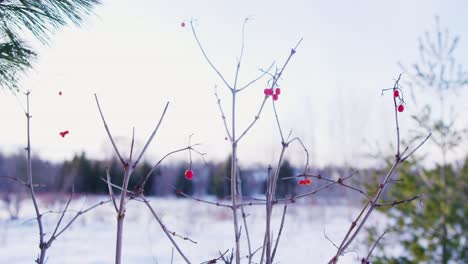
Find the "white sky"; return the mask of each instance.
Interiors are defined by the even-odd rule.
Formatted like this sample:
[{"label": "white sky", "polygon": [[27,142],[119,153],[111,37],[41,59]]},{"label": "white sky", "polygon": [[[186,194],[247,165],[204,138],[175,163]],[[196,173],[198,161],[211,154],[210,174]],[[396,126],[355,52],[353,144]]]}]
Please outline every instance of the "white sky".
[{"label": "white sky", "polygon": [[[35,153],[53,160],[69,159],[76,152],[84,151],[93,157],[107,157],[111,150],[93,98],[94,93],[98,94],[104,113],[121,148],[129,149],[132,125],[136,127],[137,146],[141,147],[158,120],[166,101],[170,101],[170,106],[165,120],[148,154],[148,160],[154,160],[169,151],[187,144],[188,134],[195,133],[193,140],[204,144],[199,149],[207,153],[207,159],[221,160],[227,157],[229,149],[213,92],[214,85],[218,83],[226,115],[230,112],[229,95],[222,83],[204,60],[188,27],[180,28],[180,22],[195,18],[198,34],[209,56],[230,81],[233,77],[240,46],[242,21],[246,17],[254,18],[246,27],[246,43],[243,67],[240,74],[240,82],[245,83],[259,74],[258,68],[265,68],[274,60],[281,64],[300,37],[304,39],[280,83],[283,91],[277,106],[284,129],[303,139],[312,155],[312,165],[337,164],[364,164],[363,156],[374,150],[364,142],[379,143],[385,151],[394,138],[391,96],[380,97],[381,89],[391,87],[400,70],[396,62],[413,63],[417,57],[417,38],[434,25],[434,15],[439,14],[442,24],[462,37],[457,56],[468,68],[468,31],[466,13],[468,2],[464,1],[249,1],[204,1],[105,0],[97,9],[98,16],[87,20],[82,28],[64,28],[57,33],[48,47],[38,46],[39,56],[34,69],[22,82],[24,88],[32,89],[32,136]],[[258,124],[239,146],[240,161],[246,163],[273,163],[280,148],[280,141],[273,117],[271,104],[268,104]],[[4,91],[0,96],[0,119],[2,126],[0,137],[0,149],[3,153],[16,151],[25,144],[25,118],[15,97]],[[238,133],[251,121],[263,97],[266,79],[239,96]],[[467,96],[466,92],[451,101],[461,115],[461,122],[466,128]],[[401,115],[403,128],[415,128],[409,117],[416,109],[407,98],[407,110]],[[299,147],[289,149],[288,157],[298,164],[303,160]],[[64,140],[57,134],[63,130],[71,130]],[[424,94],[422,98],[432,98],[434,94]]]}]

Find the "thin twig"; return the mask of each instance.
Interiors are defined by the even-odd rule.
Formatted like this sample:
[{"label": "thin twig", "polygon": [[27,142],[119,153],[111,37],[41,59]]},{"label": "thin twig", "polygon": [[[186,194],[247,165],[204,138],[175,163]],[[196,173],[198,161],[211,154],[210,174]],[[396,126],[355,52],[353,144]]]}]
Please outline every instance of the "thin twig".
[{"label": "thin twig", "polygon": [[113,192],[110,174],[109,173],[109,168],[106,169],[107,182],[108,190],[111,200],[116,212],[118,212],[118,208],[117,205]]},{"label": "thin twig", "polygon": [[379,237],[374,243],[369,252],[367,256],[362,262],[363,263],[370,263],[369,260],[370,256],[371,256],[373,251],[379,242],[388,231],[388,230],[386,231],[379,236]]},{"label": "thin twig", "polygon": [[245,85],[238,89],[237,88],[237,92],[240,92],[247,88],[265,76],[273,67],[275,63],[274,61],[267,69],[266,71],[261,71],[262,73],[256,78]]},{"label": "thin twig", "polygon": [[337,250],[339,248],[327,235],[325,231],[325,229],[323,230],[324,236]]},{"label": "thin twig", "polygon": [[195,27],[192,20],[190,22],[193,35],[205,59],[212,68],[218,75],[224,83],[229,90],[230,88],[231,92],[233,89],[227,82],[219,70],[216,68],[207,55],[204,49],[199,40],[195,30]]},{"label": "thin twig", "polygon": [[[26,182],[25,182],[20,179],[16,177],[6,176],[0,176],[0,178],[4,178],[17,182],[19,184],[23,185],[28,188],[29,188],[30,184]],[[34,187],[40,187],[45,185],[36,184],[33,184]]]},{"label": "thin twig", "polygon": [[143,179],[143,180],[139,185],[138,184],[139,188],[143,188],[153,172],[157,169],[166,158],[176,153],[181,152],[187,150],[191,150],[200,155],[204,155],[204,153],[201,153],[194,150],[193,147],[198,145],[200,144],[195,144],[193,145],[175,150],[168,153],[163,156],[151,169],[146,175]]},{"label": "thin twig", "polygon": [[147,141],[135,162],[133,163],[132,167],[135,168],[143,156],[147,149],[147,148],[153,139],[156,134],[163,120],[166,113],[167,109],[169,105],[169,102],[167,102],[162,113],[160,118],[155,128],[150,136]]},{"label": "thin twig", "polygon": [[273,263],[279,243],[282,232],[284,226],[286,213],[287,211],[287,204],[285,204],[283,208],[283,211],[282,216],[278,233],[274,248],[272,253],[271,262]]},{"label": "thin twig", "polygon": [[423,196],[421,195],[417,195],[410,198],[404,200],[389,202],[391,203],[377,203],[373,206],[378,207],[382,207],[393,206],[401,204],[410,202],[414,200],[419,199]]},{"label": "thin twig", "polygon": [[102,201],[94,205],[87,208],[88,209],[78,211],[73,218],[69,221],[67,225],[62,228],[56,235],[50,238],[47,244],[52,244],[52,242],[56,239],[71,226],[74,221],[80,216],[92,210],[97,207],[107,203],[110,202],[110,198],[109,200]]},{"label": "thin twig", "polygon": [[419,144],[418,145],[417,147],[412,150],[412,151],[402,158],[402,162],[405,161],[413,154],[424,144],[425,144],[427,140],[431,137],[432,133],[429,133],[423,141]]},{"label": "thin twig", "polygon": [[259,119],[265,104],[268,98],[269,97],[265,96],[256,115],[255,115],[253,120],[241,134],[237,139],[235,142],[239,142],[247,133],[254,125]]},{"label": "thin twig", "polygon": [[119,159],[122,164],[125,164],[125,162],[120,153],[115,143],[111,133],[109,129],[106,121],[103,114],[99,103],[98,98],[96,94],[94,94],[96,103],[101,117],[106,131],[109,138],[113,147],[115,152]]},{"label": "thin twig", "polygon": [[69,206],[72,200],[74,191],[74,189],[72,186],[72,192],[70,194],[69,198],[61,215],[59,219],[53,232],[51,237],[54,237],[56,234],[59,228],[65,214],[66,213]]},{"label": "thin twig", "polygon": [[232,208],[232,206],[230,205],[224,204],[217,202],[213,202],[205,200],[191,196],[185,193],[180,190],[177,190],[176,193],[187,198],[189,198],[196,201],[213,205],[219,206],[221,207]]},{"label": "thin twig", "polygon": [[299,143],[302,147],[306,154],[306,162],[304,166],[304,170],[303,173],[307,173],[308,171],[310,157],[309,152],[302,140],[298,137],[295,137],[293,138],[287,142],[285,143],[288,145],[295,141],[299,142]]},{"label": "thin twig", "polygon": [[239,58],[238,62],[236,66],[236,70],[235,75],[233,87],[232,87],[235,92],[237,89],[237,84],[242,60],[244,51],[245,43],[245,27],[249,19],[245,17],[244,22],[242,28],[242,34],[241,49]]},{"label": "thin twig", "polygon": [[228,125],[227,124],[226,117],[223,110],[221,103],[221,100],[217,92],[217,86],[215,86],[215,93],[214,93],[217,100],[218,107],[220,111],[223,122],[226,132],[227,136],[232,143],[232,137],[229,131]]},{"label": "thin twig", "polygon": [[135,127],[133,127],[132,132],[132,137],[130,150],[129,163],[133,162],[132,161],[133,152],[134,148],[135,130]]}]

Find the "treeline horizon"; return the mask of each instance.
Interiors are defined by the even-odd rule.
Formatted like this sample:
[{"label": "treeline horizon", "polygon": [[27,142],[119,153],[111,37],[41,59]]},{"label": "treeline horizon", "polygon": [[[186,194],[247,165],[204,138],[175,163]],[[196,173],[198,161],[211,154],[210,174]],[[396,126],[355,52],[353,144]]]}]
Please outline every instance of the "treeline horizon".
[{"label": "treeline horizon", "polygon": [[[74,155],[71,159],[60,162],[46,160],[37,155],[32,157],[32,166],[35,182],[38,186],[38,193],[53,192],[69,193],[72,189],[76,193],[99,194],[108,194],[108,187],[106,181],[106,171],[108,170],[111,177],[111,182],[117,185],[121,184],[123,177],[123,171],[116,157],[108,159],[97,159],[89,158],[85,152],[81,152]],[[144,188],[145,195],[158,196],[174,196],[180,191],[189,195],[210,195],[222,199],[230,197],[230,156],[223,161],[195,162],[191,164],[183,161],[173,162],[160,165],[152,172]],[[25,182],[26,176],[26,156],[19,152],[12,154],[0,154],[0,193],[6,194],[18,192],[25,188],[21,183],[11,180],[11,178],[17,178]],[[243,183],[242,193],[246,196],[264,195],[265,190],[267,169],[268,165],[253,165],[239,168],[241,179]],[[298,186],[300,178],[279,181],[278,196],[283,197],[291,196],[323,185],[323,182],[315,181],[309,186]],[[143,179],[150,172],[154,165],[145,160],[132,175],[129,184],[129,191],[136,190]],[[351,173],[351,169],[337,166],[328,166],[323,168],[311,168],[311,172],[323,175],[324,177],[337,179]],[[280,178],[295,176],[302,173],[302,168],[293,166],[289,161],[285,161],[281,168]],[[192,169],[194,173],[193,179],[189,180],[184,177],[187,169]],[[332,192],[329,196],[337,195]]]}]

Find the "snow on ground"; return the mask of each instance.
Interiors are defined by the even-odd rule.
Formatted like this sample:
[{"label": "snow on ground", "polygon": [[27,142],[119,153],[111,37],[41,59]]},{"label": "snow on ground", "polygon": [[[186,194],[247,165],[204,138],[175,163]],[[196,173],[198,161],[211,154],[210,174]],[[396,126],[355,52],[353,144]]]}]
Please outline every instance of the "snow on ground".
[{"label": "snow on ground", "polygon": [[[280,263],[325,263],[335,254],[335,248],[324,236],[324,231],[330,239],[337,243],[343,238],[353,218],[358,213],[359,208],[349,205],[344,201],[337,205],[329,205],[308,201],[303,201],[288,207],[286,222],[275,262]],[[231,221],[231,210],[186,199],[166,198],[151,198],[151,203],[169,229],[197,241],[197,245],[182,239],[176,239],[193,263],[199,263],[218,257],[220,252],[233,248],[233,225]],[[113,263],[116,226],[115,215],[110,204],[106,204],[80,217],[48,250],[48,264],[90,264]],[[170,263],[172,246],[156,221],[143,204],[137,201],[131,201],[128,207],[124,227],[124,240],[123,263]],[[18,264],[32,263],[38,253],[38,232],[37,225],[30,202],[25,200],[19,220],[7,220],[6,214],[0,205],[0,263]],[[248,223],[253,249],[257,249],[263,241],[264,223],[264,206],[247,207]],[[360,263],[359,259],[366,253],[364,247],[356,242],[346,255],[340,259],[340,263]],[[81,197],[74,200],[70,208],[77,211],[108,197]],[[50,235],[60,214],[52,213],[44,216],[46,229]],[[275,206],[273,226],[277,227],[280,221],[282,206]],[[64,201],[48,206],[43,203],[42,208],[49,210],[61,210]],[[174,250],[174,263],[185,263],[181,259]],[[242,243],[242,253],[247,254],[247,243]],[[372,221],[378,220],[382,216],[374,215]],[[366,237],[362,233],[361,240]]]}]

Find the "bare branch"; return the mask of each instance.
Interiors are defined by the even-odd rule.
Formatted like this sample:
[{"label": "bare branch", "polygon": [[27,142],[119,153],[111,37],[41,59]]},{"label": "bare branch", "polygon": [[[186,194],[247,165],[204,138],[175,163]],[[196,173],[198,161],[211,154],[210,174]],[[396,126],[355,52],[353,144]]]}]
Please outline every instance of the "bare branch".
[{"label": "bare branch", "polygon": [[266,71],[260,71],[262,72],[259,76],[248,83],[235,91],[240,92],[247,88],[265,76],[273,67],[275,63],[274,61],[267,69]]},{"label": "bare branch", "polygon": [[415,152],[431,137],[432,133],[429,133],[426,137],[418,146],[405,156],[402,159],[402,161],[405,161],[406,160]]},{"label": "bare branch", "polygon": [[244,51],[245,41],[245,28],[246,24],[249,19],[247,17],[244,21],[242,28],[242,38],[240,55],[236,68],[235,76],[234,81],[233,90],[236,91],[238,79],[240,69]]},{"label": "bare branch", "polygon": [[250,124],[241,134],[235,141],[236,143],[240,141],[254,125],[259,119],[261,113],[268,98],[268,96],[265,96],[257,113],[254,118],[254,119]]},{"label": "bare branch", "polygon": [[111,133],[109,129],[106,121],[103,114],[99,103],[98,98],[96,94],[94,94],[96,103],[101,117],[106,131],[109,138],[113,147],[115,152],[119,159],[122,164],[125,164],[125,162],[120,153],[115,143]]},{"label": "bare branch", "polygon": [[163,120],[166,113],[167,109],[169,105],[169,102],[167,102],[159,120],[155,128],[152,133],[148,139],[146,143],[135,162],[133,163],[132,167],[135,168],[141,159],[145,152],[146,152],[147,148],[153,139],[161,124]]},{"label": "bare branch", "polygon": [[92,210],[97,207],[107,203],[110,202],[110,198],[109,200],[102,201],[92,206],[87,208],[88,209],[78,211],[74,217],[69,221],[67,225],[63,228],[53,237],[51,237],[47,243],[49,245],[65,231],[67,230],[78,217]]},{"label": "bare branch", "polygon": [[308,149],[307,149],[302,141],[299,137],[295,137],[293,138],[287,142],[285,143],[288,145],[295,141],[299,142],[299,143],[302,147],[306,154],[306,164],[305,164],[303,173],[307,173],[308,170],[310,157]]},{"label": "bare branch", "polygon": [[224,83],[229,90],[233,91],[233,89],[227,82],[219,70],[216,68],[207,55],[204,49],[199,40],[195,30],[195,25],[194,27],[193,21],[190,21],[192,32],[195,39],[205,59],[212,68],[218,75]]},{"label": "bare branch", "polygon": [[388,230],[386,231],[380,235],[378,239],[375,241],[368,254],[366,258],[362,260],[362,263],[364,264],[368,264],[368,263],[370,264],[369,259],[372,254],[373,251],[379,242],[388,231]]},{"label": "bare branch", "polygon": [[110,174],[109,173],[109,168],[107,168],[106,171],[107,181],[108,191],[116,213],[118,213],[118,209],[117,205],[113,192]]},{"label": "bare branch", "polygon": [[72,186],[72,192],[70,194],[69,198],[61,215],[59,219],[53,232],[51,237],[55,237],[56,234],[59,228],[65,214],[66,213],[69,206],[72,200],[74,191],[74,189]]},{"label": "bare branch", "polygon": [[[16,177],[6,176],[0,176],[0,178],[4,178],[17,182],[19,184],[23,185],[28,188],[30,187],[30,184],[26,182],[25,182],[20,179]],[[33,187],[40,187],[45,185],[36,184],[33,184]]]},{"label": "bare branch", "polygon": [[422,195],[417,195],[410,198],[403,200],[398,201],[394,201],[390,203],[377,203],[373,206],[378,207],[384,207],[389,206],[389,207],[401,204],[410,202],[417,199],[421,199]]},{"label": "bare branch", "polygon": [[277,124],[278,130],[280,134],[282,144],[283,142],[284,144],[285,139],[284,138],[283,133],[279,119],[279,117],[276,109],[276,105],[274,100],[272,100],[272,104],[274,112],[275,118]]},{"label": "bare branch", "polygon": [[26,149],[27,155],[27,176],[29,187],[29,189],[34,208],[37,219],[38,226],[39,230],[39,243],[40,253],[39,257],[36,261],[37,263],[42,264],[44,263],[45,259],[46,252],[47,250],[44,237],[45,236],[43,228],[42,218],[38,204],[33,183],[32,168],[31,150],[30,129],[30,121],[31,117],[30,112],[30,100],[29,102],[30,91],[25,93],[27,101],[26,106],[26,112],[25,112],[27,124],[27,145]]},{"label": "bare branch", "polygon": [[221,100],[217,92],[217,86],[215,86],[215,93],[214,93],[217,100],[218,107],[220,111],[222,120],[223,120],[224,125],[226,132],[227,135],[230,141],[232,142],[232,137],[229,131],[228,125],[227,124],[226,117],[223,110],[221,103]]},{"label": "bare branch", "polygon": [[283,208],[283,211],[280,225],[277,238],[275,242],[275,245],[272,253],[271,262],[273,263],[279,243],[282,232],[284,226],[286,213],[287,211],[287,204],[285,204]]},{"label": "bare branch", "polygon": [[231,208],[233,207],[230,205],[223,204],[218,202],[213,202],[205,200],[191,196],[185,193],[180,190],[177,190],[176,192],[177,194],[196,201],[205,203],[222,207]]},{"label": "bare branch", "polygon": [[135,127],[133,127],[132,132],[132,137],[130,150],[129,163],[133,162],[132,161],[132,157],[134,148],[135,130]]},{"label": "bare branch", "polygon": [[323,232],[326,239],[337,249],[339,248],[327,235],[325,231],[325,230],[324,228]]}]

